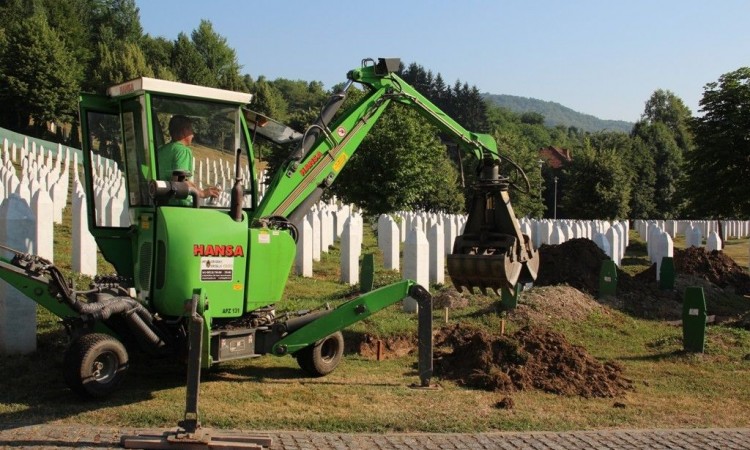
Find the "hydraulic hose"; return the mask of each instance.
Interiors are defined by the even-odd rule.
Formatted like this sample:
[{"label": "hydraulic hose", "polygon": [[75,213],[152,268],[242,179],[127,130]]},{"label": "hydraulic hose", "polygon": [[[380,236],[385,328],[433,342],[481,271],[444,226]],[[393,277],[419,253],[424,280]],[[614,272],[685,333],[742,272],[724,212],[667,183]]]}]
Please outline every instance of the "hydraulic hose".
[{"label": "hydraulic hose", "polygon": [[144,341],[155,348],[160,348],[165,345],[165,341],[154,332],[150,325],[153,321],[153,317],[150,312],[134,299],[129,297],[110,297],[91,303],[80,302],[76,300],[66,302],[79,314],[87,316],[94,320],[99,320],[103,321],[108,319],[114,315],[120,314],[124,316],[126,322],[131,330]]},{"label": "hydraulic hose", "polygon": [[[14,252],[15,255],[11,263],[37,276],[46,275],[50,277],[49,287],[61,301],[68,305],[71,309],[81,315],[83,320],[104,321],[116,315],[123,315],[131,331],[144,342],[157,349],[163,347],[166,343],[153,327],[154,316],[134,298],[125,296],[115,296],[105,293],[98,289],[92,289],[85,291],[74,291],[65,279],[59,269],[50,262],[37,256],[24,253],[0,245],[0,247]],[[78,300],[77,295],[88,295],[92,294],[96,295],[96,301],[90,302],[82,302]]]},{"label": "hydraulic hose", "polygon": [[139,311],[130,311],[125,314],[125,319],[130,329],[139,336],[156,349],[161,348],[165,346],[165,341],[156,334],[150,326],[146,324]]},{"label": "hydraulic hose", "polygon": [[333,310],[323,310],[304,315],[299,317],[293,318],[289,320],[284,323],[284,331],[290,333],[295,331],[312,322],[313,321],[330,313]]},{"label": "hydraulic hose", "polygon": [[352,83],[348,82],[340,92],[332,95],[322,109],[317,119],[305,132],[298,148],[289,156],[288,161],[299,161],[310,149],[317,140],[321,133],[325,133],[331,121],[343,104],[346,98],[348,89],[351,87]]}]

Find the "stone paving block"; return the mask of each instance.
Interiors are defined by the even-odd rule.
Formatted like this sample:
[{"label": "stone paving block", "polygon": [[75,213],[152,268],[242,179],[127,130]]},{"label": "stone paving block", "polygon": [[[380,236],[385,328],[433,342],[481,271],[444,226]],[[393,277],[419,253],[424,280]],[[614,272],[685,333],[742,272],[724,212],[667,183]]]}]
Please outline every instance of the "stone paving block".
[{"label": "stone paving block", "polygon": [[[563,433],[541,432],[524,433],[518,432],[503,433],[499,432],[471,434],[455,433],[444,434],[436,433],[370,434],[287,432],[271,432],[245,431],[246,434],[266,434],[274,440],[270,450],[312,450],[335,449],[349,450],[442,449],[450,450],[471,449],[619,449],[678,449],[705,448],[750,449],[750,428],[744,429],[712,430],[637,430],[581,431]],[[79,448],[114,449],[119,447],[120,435],[149,434],[160,434],[162,430],[141,430],[69,425],[49,425],[15,426],[4,424],[0,429],[0,448],[58,449]]]}]

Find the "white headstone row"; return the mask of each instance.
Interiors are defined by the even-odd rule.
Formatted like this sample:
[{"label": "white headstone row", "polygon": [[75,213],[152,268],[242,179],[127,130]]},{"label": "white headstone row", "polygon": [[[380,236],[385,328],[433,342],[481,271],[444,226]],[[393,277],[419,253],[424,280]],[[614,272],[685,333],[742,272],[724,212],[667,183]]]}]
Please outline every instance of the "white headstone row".
[{"label": "white headstone row", "polygon": [[[230,192],[235,182],[235,178],[234,165],[226,161],[210,161],[206,158],[193,163],[197,166],[193,170],[195,184],[201,189],[211,186],[216,186],[222,191],[221,195],[216,199],[209,203],[210,206],[219,207],[228,207],[230,204],[231,196]],[[267,186],[264,182],[267,175],[265,170],[259,174],[258,192],[260,201],[265,194]],[[245,167],[242,171],[241,176],[244,181],[246,189],[250,180],[252,180],[249,167]],[[244,201],[244,207],[251,207],[252,200],[250,196],[245,196]]]},{"label": "white headstone row", "polygon": [[[128,212],[128,203],[126,189],[126,182],[124,173],[118,166],[116,161],[92,154],[92,168],[94,196],[96,206],[96,224],[107,227],[127,227],[131,224]],[[74,176],[78,176],[77,169]]]},{"label": "white headstone row", "polygon": [[55,223],[62,223],[62,212],[67,202],[69,179],[69,159],[70,149],[63,151],[61,147],[57,150],[57,158],[53,159],[51,152],[47,152],[47,158],[42,157],[44,150],[28,152],[22,149],[20,160],[21,169],[19,178],[6,145],[3,146],[0,168],[0,200],[7,198],[15,192],[30,204],[33,197],[40,190],[45,191],[53,205],[48,209],[52,211]]},{"label": "white headstone row", "polygon": [[[54,255],[54,223],[62,223],[63,209],[67,206],[71,164],[74,172],[74,185],[72,243],[71,253],[73,270],[89,276],[96,276],[96,244],[88,229],[85,196],[78,174],[78,154],[76,150],[59,146],[54,157],[51,152],[32,143],[30,150],[25,147],[19,149],[9,148],[4,140],[2,152],[0,171],[0,201],[12,200],[16,204],[25,204],[33,218],[33,228],[29,229],[31,252],[53,262]],[[95,157],[95,181],[100,195],[108,194],[105,212],[108,217],[101,217],[102,223],[108,224],[122,221],[122,205],[118,210],[117,203],[112,201],[112,186],[120,179],[115,161]],[[12,161],[16,161],[21,167],[19,179]],[[123,187],[121,183],[117,188],[124,193]]]},{"label": "white headstone row", "polygon": [[[718,232],[718,221],[712,220],[636,220],[634,226],[640,237],[645,240],[648,239],[648,231],[649,227],[655,227],[668,233],[673,239],[680,235],[684,235],[687,240],[691,240],[700,235],[702,239],[700,243],[693,242],[694,246],[703,246],[702,240],[710,235],[711,232]],[[744,220],[721,220],[723,235],[726,239],[735,238],[740,239],[750,237],[750,221]]]},{"label": "white headstone row", "polygon": [[[427,250],[413,255],[424,260],[427,267],[429,283],[444,283],[445,256],[452,251],[456,236],[462,233],[467,217],[447,214],[434,214],[407,212],[400,212],[392,215],[381,215],[377,220],[378,245],[383,254],[386,268],[399,270],[398,245],[406,240],[409,231],[419,229],[427,238],[428,245]],[[530,237],[536,248],[545,244],[558,245],[575,238],[586,238],[595,242],[616,264],[620,265],[628,244],[629,225],[628,221],[613,221],[551,220],[523,219],[518,222],[522,233]],[[404,250],[404,271],[409,264],[409,271],[414,272],[414,267],[422,267],[422,261],[407,261],[407,254]],[[414,238],[419,240],[419,234]]]},{"label": "white headstone row", "polygon": [[[58,146],[57,158],[53,159],[52,152],[41,147],[37,150],[35,143],[29,148],[27,139],[20,151],[14,144],[9,148],[7,138],[3,143],[0,160],[0,243],[21,252],[35,254],[53,262],[54,254],[54,222],[61,222],[63,209],[67,201],[69,178],[69,149],[65,152]],[[36,305],[17,290],[0,280],[0,353],[6,354],[29,353],[36,349]],[[20,180],[13,163],[20,165]],[[8,259],[13,255],[3,251],[3,258]],[[77,250],[74,242],[73,250]],[[94,259],[96,254],[94,245]]]}]

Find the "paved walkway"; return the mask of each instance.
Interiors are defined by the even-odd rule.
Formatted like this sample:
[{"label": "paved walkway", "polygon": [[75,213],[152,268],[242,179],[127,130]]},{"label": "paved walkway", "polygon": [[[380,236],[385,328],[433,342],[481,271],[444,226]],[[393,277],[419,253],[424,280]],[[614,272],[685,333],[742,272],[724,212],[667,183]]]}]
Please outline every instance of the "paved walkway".
[{"label": "paved walkway", "polygon": [[[750,428],[734,429],[666,430],[629,430],[583,431],[557,433],[547,432],[501,432],[470,434],[405,433],[401,434],[364,434],[296,432],[274,431],[263,433],[273,439],[271,450],[356,450],[393,450],[431,449],[439,450],[520,449],[695,449],[750,449]],[[65,449],[69,448],[100,449],[119,448],[120,437],[124,435],[143,434],[158,434],[155,430],[78,426],[48,425],[18,426],[0,425],[0,448],[17,449]]]}]

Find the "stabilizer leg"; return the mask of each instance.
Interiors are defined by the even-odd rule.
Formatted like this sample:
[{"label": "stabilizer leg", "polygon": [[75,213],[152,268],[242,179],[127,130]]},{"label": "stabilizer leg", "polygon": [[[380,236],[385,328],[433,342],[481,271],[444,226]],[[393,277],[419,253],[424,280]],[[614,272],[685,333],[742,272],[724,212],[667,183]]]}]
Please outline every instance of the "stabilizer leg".
[{"label": "stabilizer leg", "polygon": [[121,437],[121,445],[125,448],[164,449],[199,450],[208,449],[245,449],[260,450],[271,446],[272,438],[262,435],[255,436],[239,434],[216,432],[210,429],[201,428],[198,411],[202,346],[203,338],[203,318],[197,311],[200,293],[196,292],[191,301],[191,312],[189,330],[188,370],[186,388],[186,406],[184,418],[178,424],[179,428],[174,431],[169,431],[156,435],[145,435],[125,436]]}]

